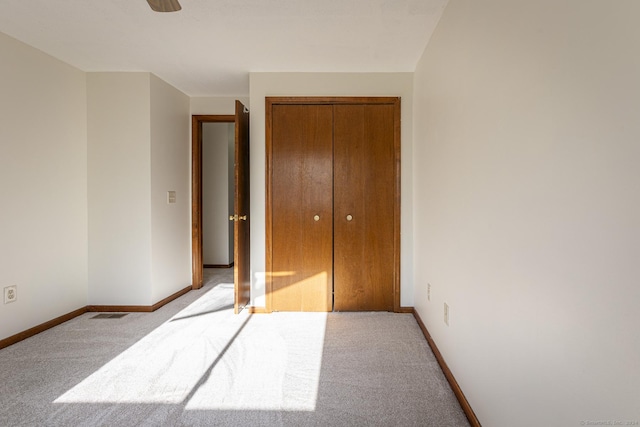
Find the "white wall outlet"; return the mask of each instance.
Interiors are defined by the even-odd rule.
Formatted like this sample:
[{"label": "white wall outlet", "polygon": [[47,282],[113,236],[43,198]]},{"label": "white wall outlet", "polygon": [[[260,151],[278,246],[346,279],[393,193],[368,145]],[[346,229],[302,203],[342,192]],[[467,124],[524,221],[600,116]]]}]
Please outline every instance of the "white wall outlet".
[{"label": "white wall outlet", "polygon": [[175,204],[176,202],[176,191],[173,191],[171,190],[167,192],[167,203],[170,204]]},{"label": "white wall outlet", "polygon": [[427,297],[428,301],[431,301],[431,285],[429,282],[427,285]]},{"label": "white wall outlet", "polygon": [[444,321],[447,326],[449,326],[449,307],[446,302],[445,304],[444,302]]},{"label": "white wall outlet", "polygon": [[13,285],[4,288],[4,304],[9,304],[7,303],[15,302],[17,299],[17,285]]}]

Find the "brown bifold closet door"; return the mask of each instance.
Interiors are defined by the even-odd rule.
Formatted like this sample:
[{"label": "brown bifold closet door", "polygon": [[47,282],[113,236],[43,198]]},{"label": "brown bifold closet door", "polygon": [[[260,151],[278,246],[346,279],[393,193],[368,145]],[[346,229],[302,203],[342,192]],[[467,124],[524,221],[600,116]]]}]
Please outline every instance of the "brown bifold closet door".
[{"label": "brown bifold closet door", "polygon": [[334,307],[334,311],[394,310],[394,245],[395,185],[394,105],[334,105]]},{"label": "brown bifold closet door", "polygon": [[333,107],[329,105],[273,105],[271,127],[272,136],[271,149],[271,222],[272,226],[271,251],[271,310],[276,311],[332,311],[333,262]]}]

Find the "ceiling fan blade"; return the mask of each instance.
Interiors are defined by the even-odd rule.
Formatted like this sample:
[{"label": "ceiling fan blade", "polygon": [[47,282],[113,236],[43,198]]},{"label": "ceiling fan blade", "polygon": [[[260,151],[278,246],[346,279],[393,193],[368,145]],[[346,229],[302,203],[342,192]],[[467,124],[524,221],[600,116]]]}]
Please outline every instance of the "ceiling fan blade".
[{"label": "ceiling fan blade", "polygon": [[181,10],[181,7],[178,0],[147,0],[148,4],[150,5],[151,9],[157,12],[173,12]]}]

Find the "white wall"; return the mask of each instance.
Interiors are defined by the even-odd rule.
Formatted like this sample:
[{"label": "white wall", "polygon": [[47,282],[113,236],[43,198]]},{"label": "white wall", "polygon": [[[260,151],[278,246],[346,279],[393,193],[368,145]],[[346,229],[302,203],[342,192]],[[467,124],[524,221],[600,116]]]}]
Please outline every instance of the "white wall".
[{"label": "white wall", "polygon": [[191,114],[194,115],[235,115],[235,101],[238,100],[242,102],[246,107],[249,107],[249,98],[245,96],[238,97],[194,97],[190,98]]},{"label": "white wall", "polygon": [[[639,287],[640,221],[640,119],[640,25],[640,3],[634,0],[607,2],[539,0],[451,0],[415,72],[414,227],[416,307],[483,425],[490,426],[572,426],[592,421],[640,420],[638,385],[640,381]],[[450,327],[443,323],[443,302],[451,306]],[[431,284],[431,301],[427,301],[427,283]]]},{"label": "white wall", "polygon": [[202,150],[202,186],[203,195],[202,206],[203,224],[202,228],[203,238],[203,263],[211,265],[228,265],[234,260],[229,246],[230,236],[230,226],[229,215],[233,215],[233,210],[229,210],[228,198],[233,196],[233,190],[230,186],[229,177],[229,152],[228,143],[230,130],[233,133],[233,124],[227,123],[203,123],[202,136],[203,145]]},{"label": "white wall", "polygon": [[411,253],[412,247],[412,181],[412,128],[413,106],[413,73],[250,73],[250,108],[251,112],[250,129],[251,148],[250,153],[251,215],[252,305],[265,306],[265,283],[264,279],[265,265],[265,97],[270,96],[400,96],[402,121],[401,130],[402,145],[401,150],[402,165],[401,178],[402,191],[401,210],[401,305],[406,306],[413,306],[412,261]]},{"label": "white wall", "polygon": [[[89,303],[99,305],[152,305],[191,284],[190,164],[189,117],[190,101],[187,96],[150,73],[106,73],[88,73],[89,260]],[[176,204],[167,204],[167,191],[176,191]]]},{"label": "white wall", "polygon": [[151,90],[149,73],[87,73],[88,109],[88,187],[89,219],[89,304],[112,305],[153,305],[151,290],[151,217],[150,102]]},{"label": "white wall", "polygon": [[[151,279],[152,283],[151,302],[155,303],[190,285],[192,280],[191,263],[191,251],[190,156],[190,101],[188,96],[152,74],[150,78],[151,88],[150,98],[151,158]],[[176,191],[176,204],[168,204],[167,191]]]},{"label": "white wall", "polygon": [[8,285],[18,285],[17,301],[6,305],[0,296],[0,340],[72,311],[85,306],[87,301],[87,251],[86,82],[84,73],[41,52],[0,33],[0,195],[2,199],[0,211],[0,293]]}]

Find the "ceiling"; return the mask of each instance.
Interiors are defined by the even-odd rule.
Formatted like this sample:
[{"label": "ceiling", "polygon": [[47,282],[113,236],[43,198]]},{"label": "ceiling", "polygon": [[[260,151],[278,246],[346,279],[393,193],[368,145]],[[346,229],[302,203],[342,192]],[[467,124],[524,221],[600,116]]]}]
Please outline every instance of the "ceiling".
[{"label": "ceiling", "polygon": [[183,10],[173,13],[157,13],[152,11],[145,0],[1,0],[0,5],[0,31],[85,71],[150,71],[190,96],[234,96],[249,95],[249,72],[413,72],[448,0],[180,0]]}]

